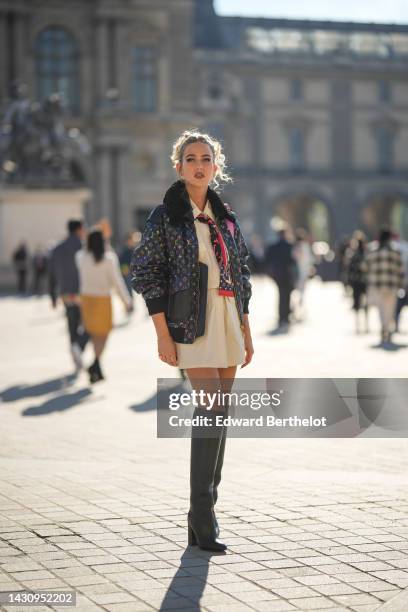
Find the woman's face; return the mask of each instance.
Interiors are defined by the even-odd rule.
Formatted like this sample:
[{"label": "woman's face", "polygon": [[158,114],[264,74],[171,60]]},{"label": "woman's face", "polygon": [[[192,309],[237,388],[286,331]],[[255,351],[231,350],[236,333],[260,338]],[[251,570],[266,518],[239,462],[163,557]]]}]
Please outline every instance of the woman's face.
[{"label": "woman's face", "polygon": [[176,168],[179,175],[188,185],[199,187],[207,187],[213,178],[218,166],[214,163],[212,150],[208,144],[201,142],[195,142],[186,146],[181,163],[177,164]]}]

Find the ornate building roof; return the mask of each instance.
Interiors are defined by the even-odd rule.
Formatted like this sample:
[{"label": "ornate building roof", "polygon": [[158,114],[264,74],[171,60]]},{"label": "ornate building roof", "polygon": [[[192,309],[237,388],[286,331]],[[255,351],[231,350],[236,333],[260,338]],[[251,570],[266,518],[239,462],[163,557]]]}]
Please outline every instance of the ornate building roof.
[{"label": "ornate building roof", "polygon": [[395,58],[408,60],[408,25],[310,20],[266,18],[230,17],[218,16],[214,9],[213,0],[195,0],[195,43],[197,47],[204,48],[234,49],[244,52],[254,52],[261,55],[277,56],[282,55],[323,57],[327,60],[330,56],[334,57],[390,59]]}]

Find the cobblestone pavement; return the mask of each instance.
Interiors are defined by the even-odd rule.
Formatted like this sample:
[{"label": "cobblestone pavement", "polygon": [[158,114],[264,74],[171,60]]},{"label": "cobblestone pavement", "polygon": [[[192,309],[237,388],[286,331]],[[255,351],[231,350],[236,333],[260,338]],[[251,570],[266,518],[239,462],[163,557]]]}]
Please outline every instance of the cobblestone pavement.
[{"label": "cobblestone pavement", "polygon": [[[178,373],[156,360],[153,330],[139,300],[135,317],[128,326],[118,307],[118,326],[109,341],[105,362],[108,381],[90,388],[85,374],[72,378],[62,310],[52,311],[46,298],[23,300],[5,296],[0,303],[1,360],[0,517],[0,591],[24,589],[76,590],[78,610],[138,611],[165,610],[232,612],[248,611],[271,612],[322,610],[333,612],[341,610],[403,612],[408,611],[408,551],[407,444],[405,439],[229,439],[217,511],[223,539],[229,546],[227,555],[214,555],[186,546],[189,439],[156,439],[155,388],[157,376],[174,376]],[[253,364],[238,374],[247,377],[335,376],[406,377],[407,335],[398,335],[392,351],[377,348],[377,334],[354,335],[352,314],[339,285],[310,284],[307,297],[307,319],[286,335],[270,335],[276,294],[270,282],[262,279],[256,282],[252,313],[256,353]],[[8,607],[12,610],[45,610],[49,607]]]}]

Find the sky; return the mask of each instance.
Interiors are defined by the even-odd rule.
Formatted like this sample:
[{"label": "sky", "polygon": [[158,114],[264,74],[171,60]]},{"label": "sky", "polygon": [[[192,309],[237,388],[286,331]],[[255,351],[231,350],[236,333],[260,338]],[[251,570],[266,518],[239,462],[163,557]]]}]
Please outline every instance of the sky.
[{"label": "sky", "polygon": [[273,0],[247,0],[215,0],[214,5],[218,14],[223,15],[296,18],[350,21],[375,22],[408,24],[408,0],[288,0],[278,2]]}]

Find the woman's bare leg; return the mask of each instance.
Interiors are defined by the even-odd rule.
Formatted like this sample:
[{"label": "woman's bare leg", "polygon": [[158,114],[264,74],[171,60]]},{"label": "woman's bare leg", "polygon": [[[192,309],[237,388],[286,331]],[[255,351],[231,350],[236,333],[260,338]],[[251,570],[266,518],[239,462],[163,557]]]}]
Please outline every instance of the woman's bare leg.
[{"label": "woman's bare leg", "polygon": [[189,377],[189,379],[216,379],[219,377],[218,372],[218,368],[202,367],[198,367],[196,368],[191,368],[185,369],[185,371]]},{"label": "woman's bare leg", "polygon": [[226,368],[218,368],[219,378],[220,378],[224,393],[225,392],[230,392],[236,375],[237,366],[231,366]]},{"label": "woman's bare leg", "polygon": [[101,356],[105,347],[108,336],[109,335],[104,335],[106,336],[92,336],[92,342],[94,347],[95,357],[98,360]]},{"label": "woman's bare leg", "polygon": [[[184,369],[190,381],[192,388],[198,392],[202,390],[207,393],[216,393],[220,386],[220,380],[218,368],[206,368],[192,368]],[[213,409],[217,409],[217,407],[214,403]],[[203,408],[206,406],[200,406]]]}]

